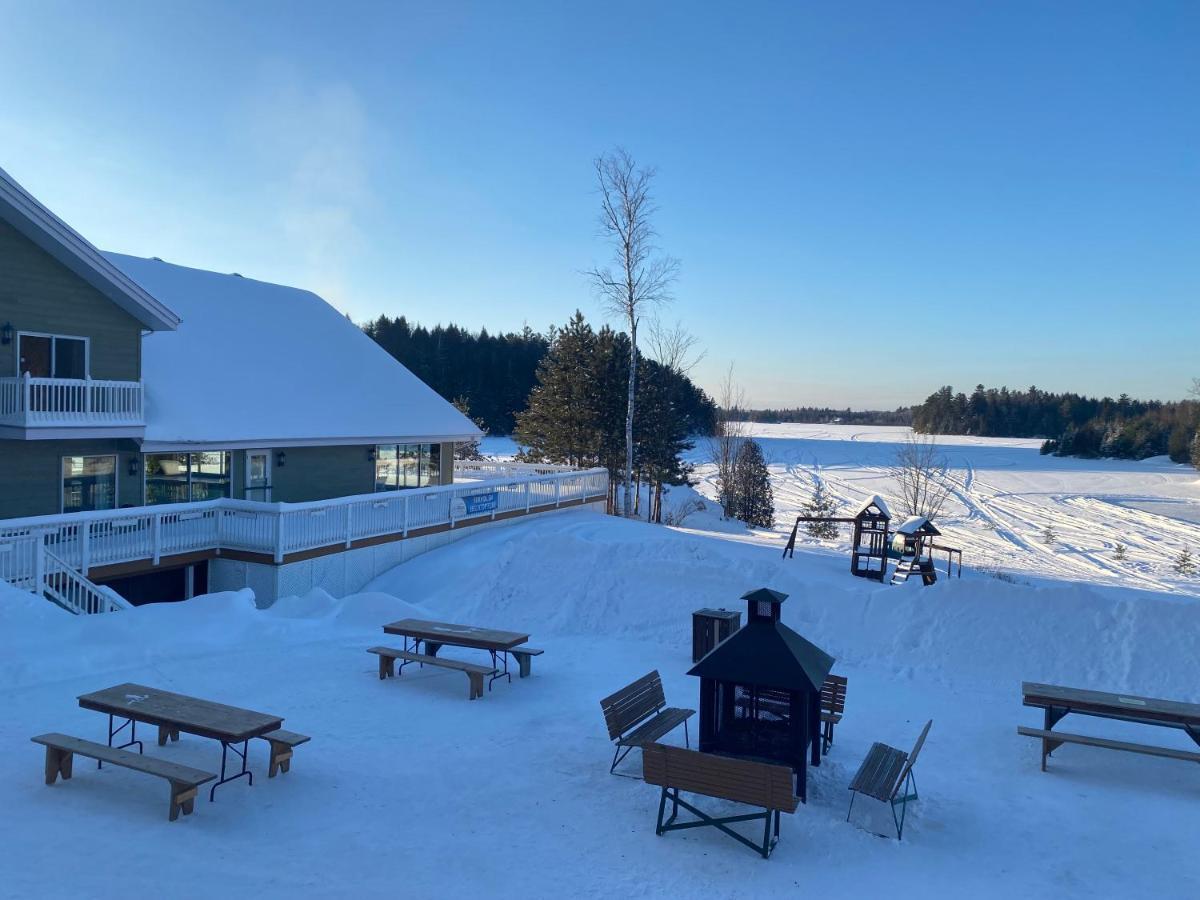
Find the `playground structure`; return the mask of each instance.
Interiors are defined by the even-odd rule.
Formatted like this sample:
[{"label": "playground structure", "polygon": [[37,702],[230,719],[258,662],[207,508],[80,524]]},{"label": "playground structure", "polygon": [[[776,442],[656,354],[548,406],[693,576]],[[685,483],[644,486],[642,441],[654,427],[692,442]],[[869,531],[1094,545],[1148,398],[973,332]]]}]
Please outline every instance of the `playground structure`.
[{"label": "playground structure", "polygon": [[865,500],[852,516],[836,516],[824,517],[798,516],[783,554],[785,558],[794,557],[794,548],[801,523],[810,522],[849,524],[853,526],[851,546],[851,574],[883,582],[887,581],[888,562],[893,559],[897,562],[889,584],[903,584],[913,573],[920,573],[924,585],[933,585],[938,578],[934,563],[934,552],[947,553],[946,575],[951,577],[956,559],[958,578],[962,572],[962,549],[937,544],[934,539],[941,536],[941,532],[926,518],[912,515],[891,535],[890,530],[891,513],[885,501],[876,494]]}]

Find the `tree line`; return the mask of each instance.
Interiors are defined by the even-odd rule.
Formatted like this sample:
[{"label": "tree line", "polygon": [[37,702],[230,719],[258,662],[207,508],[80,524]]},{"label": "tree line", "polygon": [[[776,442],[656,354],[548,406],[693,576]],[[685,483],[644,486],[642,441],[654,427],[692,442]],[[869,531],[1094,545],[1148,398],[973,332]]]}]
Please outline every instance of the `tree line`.
[{"label": "tree line", "polygon": [[1065,456],[1137,459],[1166,455],[1176,462],[1193,464],[1200,468],[1200,402],[1188,400],[1173,402],[1135,400],[1124,394],[1117,399],[1088,397],[1072,393],[1052,393],[1033,387],[1023,391],[977,386],[969,396],[946,385],[911,410],[914,431],[933,434],[968,434],[982,436],[1044,438],[1042,452]]},{"label": "tree line", "polygon": [[485,329],[474,331],[452,324],[430,328],[411,323],[403,316],[393,318],[383,315],[363,326],[363,330],[395,358],[448,401],[460,401],[490,434],[511,434],[515,426],[515,414],[524,407],[535,382],[535,373],[549,346],[550,338],[527,327],[520,332],[491,334]]},{"label": "tree line", "polygon": [[906,426],[911,424],[913,411],[905,406],[892,411],[880,410],[865,410],[837,409],[825,407],[796,407],[776,409],[747,409],[738,411],[745,420],[758,423],[846,424],[861,425],[885,425]]}]

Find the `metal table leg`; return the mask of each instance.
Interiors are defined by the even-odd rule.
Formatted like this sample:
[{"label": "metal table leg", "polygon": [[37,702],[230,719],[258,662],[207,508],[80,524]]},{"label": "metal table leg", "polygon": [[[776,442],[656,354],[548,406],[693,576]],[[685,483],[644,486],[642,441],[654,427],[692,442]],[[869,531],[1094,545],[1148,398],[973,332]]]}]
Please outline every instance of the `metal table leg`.
[{"label": "metal table leg", "polygon": [[[130,730],[130,740],[123,744],[116,747],[116,749],[122,749],[130,746],[137,745],[139,754],[144,752],[142,741],[136,739],[136,720],[132,719],[126,719],[123,724],[114,729],[113,725],[115,718],[113,714],[109,714],[108,719],[108,737],[107,742],[109,747],[113,747],[113,741],[116,735],[128,727]],[[97,769],[102,768],[102,761],[97,760]]]},{"label": "metal table leg", "polygon": [[[488,650],[491,656],[494,671],[488,682],[489,691],[491,690],[492,682],[500,678],[507,678],[511,685],[511,675],[508,669],[508,655],[507,651]],[[503,670],[500,669],[497,663],[497,653],[503,658]]]},{"label": "metal table leg", "polygon": [[[210,788],[210,802],[213,802],[216,788],[223,784],[243,777],[247,777],[250,787],[253,783],[253,775],[247,767],[248,751],[248,740],[242,742],[242,749],[238,750],[237,745],[222,741],[222,747],[221,778]],[[241,770],[233,775],[226,777],[227,755],[230,751],[241,758]]]}]

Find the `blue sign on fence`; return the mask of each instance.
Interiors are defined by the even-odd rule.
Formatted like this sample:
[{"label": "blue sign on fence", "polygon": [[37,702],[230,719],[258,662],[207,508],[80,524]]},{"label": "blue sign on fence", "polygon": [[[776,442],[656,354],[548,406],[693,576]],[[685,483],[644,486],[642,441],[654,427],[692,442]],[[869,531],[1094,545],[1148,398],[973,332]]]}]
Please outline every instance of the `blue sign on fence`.
[{"label": "blue sign on fence", "polygon": [[471,516],[496,511],[498,503],[498,494],[495,490],[490,492],[468,495],[463,498],[466,510],[466,515]]}]

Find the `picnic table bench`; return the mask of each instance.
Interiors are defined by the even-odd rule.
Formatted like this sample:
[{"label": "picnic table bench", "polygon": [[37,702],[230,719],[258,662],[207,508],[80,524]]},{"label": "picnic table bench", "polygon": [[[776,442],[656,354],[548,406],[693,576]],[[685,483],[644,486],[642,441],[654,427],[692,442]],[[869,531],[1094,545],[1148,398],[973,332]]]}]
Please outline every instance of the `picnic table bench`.
[{"label": "picnic table bench", "polygon": [[[643,777],[646,783],[662,787],[655,833],[660,836],[668,831],[712,826],[767,858],[779,840],[781,812],[794,813],[799,803],[793,788],[793,775],[791,767],[720,756],[654,743],[643,746]],[[720,817],[712,817],[681,798],[680,791],[731,801],[761,808],[761,812]],[[761,844],[754,842],[730,828],[729,824],[759,820],[764,822]],[[698,818],[685,822],[675,822],[680,806]],[[672,806],[670,817],[664,819],[668,798]]]},{"label": "picnic table bench", "polygon": [[[244,777],[253,785],[253,775],[248,768],[248,744],[251,739],[262,738],[281,729],[283,718],[133,683],[125,683],[78,697],[79,707],[108,714],[108,746],[112,748],[114,740],[125,728],[129,728],[129,740],[116,749],[137,745],[140,754],[144,746],[136,737],[136,726],[139,722],[158,727],[158,741],[161,746],[169,739],[177,740],[180,732],[217,740],[222,746],[220,779],[210,788],[210,802],[214,799],[217,786]],[[231,752],[241,760],[241,769],[227,777],[227,756]],[[114,727],[115,720],[123,720],[121,725]],[[98,766],[106,761],[98,759]]]},{"label": "picnic table bench", "polygon": [[45,746],[45,783],[52,786],[60,775],[65,782],[72,777],[74,754],[169,780],[170,784],[169,821],[176,821],[181,811],[185,816],[192,813],[199,786],[217,778],[215,774],[122,749],[116,748],[60,733],[48,733],[32,737],[33,742]]},{"label": "picnic table bench", "polygon": [[1040,729],[1018,726],[1018,735],[1036,738],[1041,741],[1041,769],[1046,772],[1048,758],[1062,744],[1068,743],[1194,762],[1200,762],[1200,753],[1171,748],[1087,735],[1073,734],[1054,729],[1056,725],[1069,714],[1088,716],[1184,730],[1196,744],[1200,746],[1200,705],[1124,694],[1118,694],[1037,683],[1023,682],[1023,705],[1044,709],[1044,727]]},{"label": "picnic table bench", "polygon": [[[402,672],[403,666],[408,663],[415,663],[465,672],[469,680],[469,699],[473,700],[483,696],[483,677],[495,675],[496,670],[492,667],[484,666],[447,658],[420,654],[396,648],[378,646],[367,649],[369,653],[379,655],[379,676],[381,680],[392,677]],[[397,673],[394,662],[400,660],[401,664]]]},{"label": "picnic table bench", "polygon": [[[907,804],[918,799],[913,769],[932,724],[931,719],[925,724],[910,754],[879,742],[873,744],[849,787],[852,796],[847,815],[848,822],[858,793],[889,804],[897,831],[898,840],[902,839],[902,834]],[[900,806],[900,816],[896,814],[896,806]]]},{"label": "picnic table bench", "polygon": [[517,660],[519,667],[519,677],[524,678],[529,677],[531,673],[531,662],[533,657],[542,655],[545,650],[528,646],[519,646],[511,649],[507,651]]},{"label": "picnic table bench", "polygon": [[617,743],[609,773],[615,773],[616,766],[636,747],[645,748],[683,723],[685,730],[685,746],[690,744],[686,720],[696,713],[693,709],[667,708],[659,671],[655,670],[600,701],[610,739]]},{"label": "picnic table bench", "polygon": [[[384,633],[404,637],[403,652],[425,657],[424,659],[412,659],[406,656],[393,657],[401,660],[400,671],[407,663],[431,664],[426,659],[437,656],[443,645],[487,651],[490,655],[492,666],[487,673],[489,691],[494,680],[505,677],[511,684],[511,674],[508,669],[508,654],[517,655],[523,678],[529,673],[529,656],[541,654],[541,649],[523,647],[529,639],[528,634],[474,626],[409,618],[383,625]],[[523,663],[519,654],[526,655]],[[421,654],[422,643],[425,650]],[[444,666],[451,669],[457,666]]]}]

